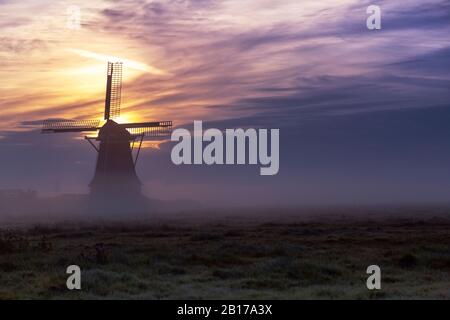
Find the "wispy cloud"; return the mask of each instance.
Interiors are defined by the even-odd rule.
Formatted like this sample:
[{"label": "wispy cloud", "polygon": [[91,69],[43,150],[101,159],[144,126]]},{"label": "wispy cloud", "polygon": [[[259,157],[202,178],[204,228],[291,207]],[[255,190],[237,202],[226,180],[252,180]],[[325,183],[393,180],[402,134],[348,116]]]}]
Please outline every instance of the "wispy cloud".
[{"label": "wispy cloud", "polygon": [[[65,117],[72,118],[81,112],[78,106],[82,100],[93,101],[104,95],[104,67],[100,62],[122,60],[130,73],[134,72],[133,77],[126,78],[124,89],[124,108],[145,118],[169,117],[181,122],[188,122],[192,117],[208,119],[287,112],[287,108],[269,105],[274,101],[289,101],[288,105],[294,104],[293,97],[297,98],[298,110],[318,86],[325,86],[323,90],[338,92],[348,90],[355,96],[356,92],[344,84],[349,79],[361,77],[368,86],[382,87],[386,97],[391,97],[393,103],[385,103],[379,108],[395,107],[412,83],[432,84],[430,78],[439,76],[442,82],[449,78],[436,68],[432,70],[431,64],[418,61],[423,57],[443,52],[441,59],[445,63],[450,27],[447,1],[434,0],[426,3],[415,0],[398,2],[378,1],[383,11],[383,30],[371,33],[365,27],[367,1],[346,0],[336,1],[240,1],[230,0],[172,1],[100,1],[95,5],[84,2],[79,3],[82,15],[82,26],[80,30],[66,29],[66,7],[61,4],[53,6],[47,0],[37,5],[28,0],[19,5],[6,2],[3,9],[12,11],[1,20],[8,25],[9,37],[0,39],[4,44],[0,52],[2,58],[1,84],[5,91],[4,97],[11,101],[23,95],[23,90],[30,91],[25,95],[37,98],[23,101],[23,105],[8,110],[10,122],[14,121],[14,113],[34,117],[46,115],[58,106],[67,105],[74,108],[64,108]],[[345,100],[360,112],[374,110],[373,101],[364,101],[364,97]],[[27,18],[23,24],[13,24],[25,14],[17,8],[34,8],[37,14]],[[254,101],[261,104],[243,108],[243,102]],[[44,106],[39,99],[39,94],[50,96]],[[322,105],[328,103],[327,96],[323,95]],[[317,84],[315,79],[328,79]],[[394,75],[402,81],[393,81]],[[445,96],[442,90],[437,96]]]},{"label": "wispy cloud", "polygon": [[168,75],[165,71],[141,62],[114,56],[106,55],[93,52],[85,50],[77,49],[68,49],[68,51],[72,52],[81,56],[94,59],[98,61],[107,62],[122,62],[129,68],[156,75]]}]

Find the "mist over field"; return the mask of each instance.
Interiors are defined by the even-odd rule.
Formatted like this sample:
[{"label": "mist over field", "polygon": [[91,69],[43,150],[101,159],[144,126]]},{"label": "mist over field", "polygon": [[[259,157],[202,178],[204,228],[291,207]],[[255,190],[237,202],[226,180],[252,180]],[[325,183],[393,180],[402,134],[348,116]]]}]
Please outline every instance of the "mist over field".
[{"label": "mist over field", "polygon": [[[150,219],[118,220],[50,221],[1,224],[0,233],[0,299],[240,299],[449,299],[450,258],[447,244],[450,239],[450,208],[342,208],[329,209],[282,210],[278,209],[252,210],[227,210],[219,212],[205,211],[154,216]],[[82,267],[82,290],[69,291],[66,287],[66,269],[71,263]],[[374,263],[382,268],[382,290],[368,290],[366,286],[367,267]]]}]

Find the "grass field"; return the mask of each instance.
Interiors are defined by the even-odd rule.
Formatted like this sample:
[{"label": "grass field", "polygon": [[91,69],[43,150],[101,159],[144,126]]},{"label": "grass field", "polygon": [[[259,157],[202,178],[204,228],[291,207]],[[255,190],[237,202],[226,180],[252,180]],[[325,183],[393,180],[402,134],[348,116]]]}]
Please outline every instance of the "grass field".
[{"label": "grass field", "polygon": [[[242,215],[229,211],[211,218],[212,213],[205,212],[195,215],[182,214],[139,221],[119,222],[58,222],[42,224],[4,225],[0,233],[0,299],[106,299],[177,299],[371,299],[450,298],[450,220],[445,210],[435,214],[431,212],[384,212],[380,217],[376,211],[366,214],[350,214],[344,210],[329,215],[312,213],[307,215],[273,210]],[[82,270],[82,291],[69,291],[66,287],[66,267],[71,264],[78,264]],[[370,292],[366,287],[366,267],[373,264],[380,265],[382,272],[382,290]]]}]

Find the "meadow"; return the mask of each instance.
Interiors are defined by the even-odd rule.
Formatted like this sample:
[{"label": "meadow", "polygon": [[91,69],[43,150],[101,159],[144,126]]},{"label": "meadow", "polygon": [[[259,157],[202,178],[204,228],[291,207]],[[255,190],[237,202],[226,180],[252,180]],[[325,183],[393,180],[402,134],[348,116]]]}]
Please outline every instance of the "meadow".
[{"label": "meadow", "polygon": [[[57,221],[42,223],[3,223],[0,233],[0,299],[446,299],[450,298],[450,217],[448,209],[410,209],[406,208],[386,209],[381,208],[353,210],[343,208],[338,210],[310,210],[278,209],[254,210],[243,216],[239,210],[220,212],[183,213],[167,215],[155,215],[148,219],[126,220]],[[380,265],[382,272],[382,290],[369,291],[366,287],[366,267],[373,264]],[[81,282],[82,291],[66,289],[66,267],[72,264],[80,265],[82,272]]]}]

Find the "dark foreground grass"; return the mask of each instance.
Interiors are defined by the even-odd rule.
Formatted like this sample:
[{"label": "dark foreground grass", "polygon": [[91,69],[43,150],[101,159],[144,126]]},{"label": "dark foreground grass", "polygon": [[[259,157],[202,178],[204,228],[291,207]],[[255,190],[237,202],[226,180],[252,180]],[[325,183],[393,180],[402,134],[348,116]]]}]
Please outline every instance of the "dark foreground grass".
[{"label": "dark foreground grass", "polygon": [[[361,299],[450,298],[450,220],[445,217],[399,218],[348,217],[332,218],[276,217],[275,213],[262,219],[254,217],[241,218],[233,216],[210,219],[177,218],[125,223],[63,223],[5,228],[0,232],[0,299],[54,298],[75,299],[131,298],[136,299],[306,299]],[[78,264],[82,270],[82,291],[70,291],[66,289],[66,267],[71,264]],[[374,292],[366,289],[366,267],[372,264],[378,264],[382,270],[382,290]]]}]

